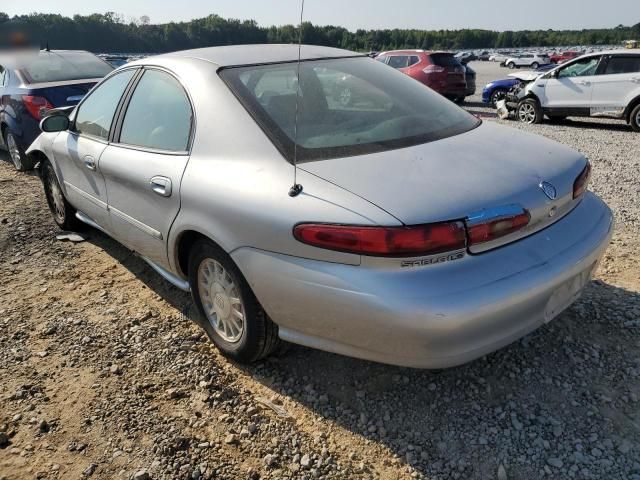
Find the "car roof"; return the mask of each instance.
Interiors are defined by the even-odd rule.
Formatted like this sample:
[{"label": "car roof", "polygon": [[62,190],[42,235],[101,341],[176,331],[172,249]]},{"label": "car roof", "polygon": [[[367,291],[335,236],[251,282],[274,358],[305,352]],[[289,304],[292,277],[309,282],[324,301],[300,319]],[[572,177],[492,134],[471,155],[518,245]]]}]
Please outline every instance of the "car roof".
[{"label": "car roof", "polygon": [[610,55],[630,55],[628,54],[636,55],[640,55],[640,49],[629,49],[619,48],[621,49],[593,52],[583,55],[584,56]]},{"label": "car roof", "polygon": [[[155,58],[188,58],[204,60],[222,67],[276,63],[290,62],[298,60],[299,45],[295,44],[253,44],[202,48],[175,52],[160,55]],[[367,55],[346,50],[328,47],[301,45],[300,50],[300,59],[305,60],[311,60],[327,58],[343,58]],[[139,61],[143,64],[152,57]]]}]

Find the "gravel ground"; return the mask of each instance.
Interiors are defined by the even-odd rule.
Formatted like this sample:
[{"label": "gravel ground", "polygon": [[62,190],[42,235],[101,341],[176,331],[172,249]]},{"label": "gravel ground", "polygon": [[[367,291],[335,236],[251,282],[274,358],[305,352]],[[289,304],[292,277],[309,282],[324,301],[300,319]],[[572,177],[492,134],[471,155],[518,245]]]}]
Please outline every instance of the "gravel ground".
[{"label": "gravel ground", "polygon": [[[640,479],[640,265],[636,257],[640,243],[639,136],[617,122],[576,121],[558,125],[521,126],[512,121],[503,123],[553,138],[583,151],[594,164],[593,189],[614,208],[618,231],[600,269],[582,299],[552,323],[512,345],[471,364],[438,373],[384,366],[294,346],[274,358],[249,367],[233,364],[216,353],[197,324],[188,296],[168,285],[135,256],[99,232],[88,230],[88,242],[76,244],[55,241],[56,229],[47,210],[39,181],[34,176],[15,173],[6,161],[0,161],[0,353],[0,479],[73,479],[87,477],[101,479],[371,478],[478,479]],[[503,75],[496,64],[476,64],[479,86]],[[466,108],[493,122],[493,112],[479,105],[479,98],[471,98]]]}]

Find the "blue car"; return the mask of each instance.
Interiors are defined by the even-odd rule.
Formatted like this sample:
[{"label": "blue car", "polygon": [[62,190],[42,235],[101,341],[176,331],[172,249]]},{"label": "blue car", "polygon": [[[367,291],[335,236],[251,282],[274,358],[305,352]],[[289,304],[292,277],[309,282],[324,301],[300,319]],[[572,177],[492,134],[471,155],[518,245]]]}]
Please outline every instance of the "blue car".
[{"label": "blue car", "polygon": [[[520,82],[520,79],[514,77],[510,77],[502,80],[497,80],[486,85],[483,90],[482,99],[483,103],[495,106],[498,101],[504,98],[509,90]],[[550,64],[542,66],[535,70],[536,73],[543,73],[557,67],[557,65]]]},{"label": "blue car", "polygon": [[32,162],[25,156],[24,152],[40,133],[39,122],[48,110],[77,104],[98,81],[113,70],[112,66],[91,53],[84,51],[45,51],[17,54],[9,59],[3,59],[4,65],[0,64],[0,147],[6,148],[17,171],[25,171],[33,168]]}]

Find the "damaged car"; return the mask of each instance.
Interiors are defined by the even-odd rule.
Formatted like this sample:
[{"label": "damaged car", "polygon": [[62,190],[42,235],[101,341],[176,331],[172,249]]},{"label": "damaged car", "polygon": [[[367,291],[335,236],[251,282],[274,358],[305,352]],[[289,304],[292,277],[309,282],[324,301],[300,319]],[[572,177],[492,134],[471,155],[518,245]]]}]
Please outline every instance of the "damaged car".
[{"label": "damaged car", "polygon": [[603,117],[625,120],[635,132],[640,132],[640,49],[631,51],[612,51],[589,54],[564,64],[543,75],[533,73],[521,76],[521,82],[509,91],[504,101],[498,103],[499,113],[503,117],[507,112],[521,122],[532,124],[541,123],[545,116],[552,120],[563,120],[569,117]]}]

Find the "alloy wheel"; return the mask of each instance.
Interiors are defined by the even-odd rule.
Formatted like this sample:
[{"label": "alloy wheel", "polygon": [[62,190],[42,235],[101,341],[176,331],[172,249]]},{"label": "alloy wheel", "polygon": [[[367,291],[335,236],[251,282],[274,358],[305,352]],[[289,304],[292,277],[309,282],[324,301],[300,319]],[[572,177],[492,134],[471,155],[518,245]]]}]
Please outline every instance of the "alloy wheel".
[{"label": "alloy wheel", "polygon": [[22,170],[22,158],[21,153],[15,139],[12,134],[9,133],[7,136],[7,145],[10,156],[12,161],[14,165],[17,170]]},{"label": "alloy wheel", "polygon": [[207,257],[199,264],[197,280],[199,292],[207,319],[214,330],[223,340],[229,343],[237,343],[242,338],[245,328],[245,309],[240,295],[240,291],[234,279],[226,269],[217,261]]},{"label": "alloy wheel", "polygon": [[521,122],[530,124],[534,123],[536,116],[536,112],[534,106],[528,103],[522,103],[518,109],[518,117]]},{"label": "alloy wheel", "polygon": [[65,217],[65,208],[64,197],[54,172],[49,165],[47,168],[47,186],[51,200],[52,212],[60,224],[64,223]]},{"label": "alloy wheel", "polygon": [[639,127],[640,127],[640,110],[639,110],[636,115],[635,120],[636,125]]}]

